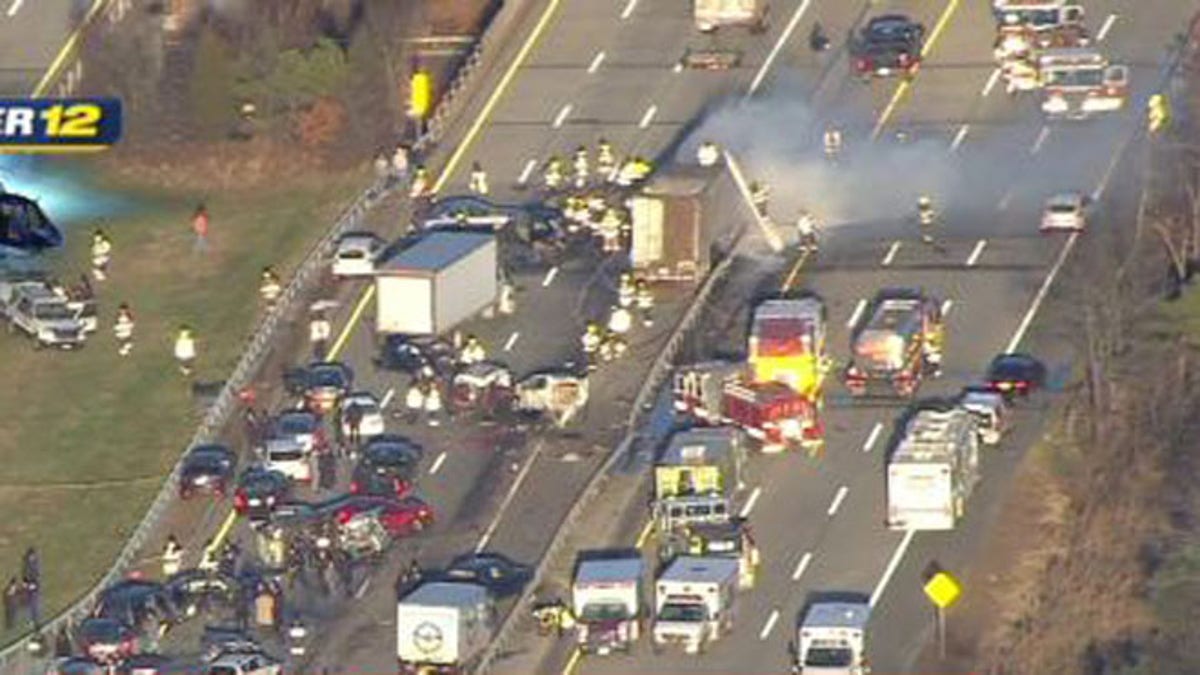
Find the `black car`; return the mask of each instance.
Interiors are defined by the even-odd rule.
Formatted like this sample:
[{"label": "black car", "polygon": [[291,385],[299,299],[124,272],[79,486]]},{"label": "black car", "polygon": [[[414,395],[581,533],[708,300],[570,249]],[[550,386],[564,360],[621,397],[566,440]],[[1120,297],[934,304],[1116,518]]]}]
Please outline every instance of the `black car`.
[{"label": "black car", "polygon": [[291,496],[293,482],[283,473],[258,467],[251,467],[242,473],[234,498],[234,508],[239,514],[247,517],[253,521],[262,521],[269,518],[274,507]]},{"label": "black car", "polygon": [[530,567],[513,561],[499,554],[486,552],[462,555],[454,559],[447,568],[442,576],[448,581],[459,581],[475,583],[484,586],[498,599],[518,594],[532,580],[533,572]]},{"label": "black car", "polygon": [[180,618],[178,607],[174,603],[166,586],[154,581],[133,578],[120,581],[106,588],[101,594],[93,614],[96,617],[108,618],[130,626],[141,627],[148,623],[171,624]]},{"label": "black car", "polygon": [[925,27],[902,14],[889,14],[872,18],[850,45],[855,73],[864,78],[879,76],[902,75],[913,76],[920,65],[925,36]]},{"label": "black car", "polygon": [[392,334],[385,339],[379,355],[375,360],[375,365],[381,369],[416,374],[427,366],[440,373],[447,373],[452,369],[455,358],[454,350],[449,344],[435,338],[418,338]]},{"label": "black car", "polygon": [[37,201],[21,195],[7,192],[0,185],[0,257],[37,255],[47,250],[61,247],[65,241],[62,231],[52,223],[40,206]]},{"label": "black car", "polygon": [[100,663],[116,663],[136,653],[138,640],[135,631],[119,621],[103,617],[91,617],[81,622],[75,632],[76,641],[84,655]]},{"label": "black car", "polygon": [[354,373],[348,366],[339,362],[321,362],[311,364],[306,370],[306,385],[304,395],[308,409],[319,415],[325,415],[334,409],[342,397],[352,390],[354,382]]},{"label": "black car", "polygon": [[989,388],[1002,394],[1010,400],[1018,396],[1025,397],[1045,385],[1047,372],[1045,367],[1038,359],[1026,354],[1009,353],[996,356],[988,367],[986,381]]},{"label": "black car", "polygon": [[207,444],[194,447],[184,457],[180,471],[179,494],[182,499],[187,499],[200,492],[210,492],[223,497],[233,482],[237,465],[237,455],[226,446],[219,444]]},{"label": "black car", "polygon": [[173,604],[186,616],[194,616],[202,605],[210,601],[226,602],[234,599],[237,589],[236,579],[218,573],[195,569],[186,569],[167,579],[164,584]]},{"label": "black car", "polygon": [[355,494],[403,497],[411,491],[413,478],[424,453],[421,447],[402,437],[393,435],[384,435],[371,440],[362,451],[359,461],[355,468],[351,485],[351,492]]}]

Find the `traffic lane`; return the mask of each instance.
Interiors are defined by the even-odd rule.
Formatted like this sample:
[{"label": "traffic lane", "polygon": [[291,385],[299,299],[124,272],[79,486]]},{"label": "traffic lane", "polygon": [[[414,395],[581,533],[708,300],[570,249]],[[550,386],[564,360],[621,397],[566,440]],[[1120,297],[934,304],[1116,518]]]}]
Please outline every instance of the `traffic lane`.
[{"label": "traffic lane", "polygon": [[1177,33],[1185,32],[1196,10],[1194,3],[1176,0],[1154,3],[1154,11],[1136,11],[1127,3],[1116,0],[1097,0],[1087,4],[1085,21],[1093,36],[1095,47],[1107,54],[1116,63],[1143,64],[1158,64]]},{"label": "traffic lane", "polygon": [[[0,5],[0,62],[4,69],[37,69],[39,78],[56,57],[74,26],[72,7],[75,3],[71,0],[1,0]],[[14,95],[28,95],[30,91],[10,92]]]}]

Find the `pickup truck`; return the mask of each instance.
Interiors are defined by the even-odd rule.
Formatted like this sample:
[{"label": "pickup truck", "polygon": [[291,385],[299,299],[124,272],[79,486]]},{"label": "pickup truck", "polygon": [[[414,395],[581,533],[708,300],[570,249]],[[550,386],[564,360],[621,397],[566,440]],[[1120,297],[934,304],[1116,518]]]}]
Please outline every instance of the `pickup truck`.
[{"label": "pickup truck", "polygon": [[89,331],[81,315],[82,307],[72,307],[68,300],[55,292],[43,281],[0,281],[0,312],[8,321],[9,332],[20,330],[34,339],[36,348],[53,347],[64,349],[75,349],[83,346]]},{"label": "pickup truck", "polygon": [[914,76],[920,65],[925,36],[925,27],[902,14],[888,14],[872,18],[851,42],[850,49],[854,71],[863,79],[901,75],[908,77]]}]

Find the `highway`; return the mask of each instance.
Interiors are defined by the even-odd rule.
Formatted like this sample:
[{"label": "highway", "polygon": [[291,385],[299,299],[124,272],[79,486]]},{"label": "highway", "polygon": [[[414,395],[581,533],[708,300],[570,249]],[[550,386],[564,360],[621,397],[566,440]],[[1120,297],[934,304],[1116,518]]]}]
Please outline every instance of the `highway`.
[{"label": "highway", "polygon": [[76,15],[72,8],[80,3],[75,0],[0,0],[0,94],[7,96],[26,96],[33,92],[57,58],[75,28]]},{"label": "highway", "polygon": [[[833,239],[795,285],[817,291],[829,303],[833,356],[845,363],[849,328],[861,303],[884,285],[918,286],[943,299],[948,322],[945,375],[922,388],[922,395],[950,394],[977,379],[993,354],[1018,349],[1041,355],[1060,384],[1071,364],[1061,336],[1035,317],[1054,294],[1048,290],[1078,241],[1038,236],[1036,230],[1043,198],[1065,188],[1092,192],[1100,201],[1103,227],[1128,224],[1137,183],[1127,140],[1142,124],[1142,106],[1164,58],[1164,47],[1193,10],[1184,3],[1155,3],[1156,11],[1113,16],[1123,8],[1118,2],[1088,2],[1089,23],[1115,62],[1131,64],[1134,91],[1128,111],[1114,118],[1081,124],[1044,125],[1034,104],[1010,100],[991,81],[992,22],[986,3],[887,2],[874,11],[903,10],[935,28],[926,63],[912,86],[881,82],[856,89],[836,105],[847,116],[872,112],[871,124],[856,124],[886,139],[895,128],[908,129],[917,140],[912,150],[875,150],[865,165],[814,181],[823,191],[803,198],[833,200],[832,213],[861,212],[855,198],[881,215],[857,218],[834,230]],[[920,652],[932,637],[932,611],[920,588],[923,570],[934,561],[966,580],[971,593],[970,560],[1004,496],[1008,477],[1025,449],[1037,437],[1052,396],[1040,398],[1018,410],[1017,429],[1001,449],[985,458],[984,481],[968,505],[968,516],[955,532],[914,535],[883,529],[883,459],[899,408],[850,403],[835,383],[828,403],[829,446],[819,462],[796,456],[756,458],[748,491],[749,517],[764,557],[759,586],[739,599],[736,630],[698,659],[669,653],[653,657],[644,643],[633,659],[581,659],[559,647],[538,672],[577,668],[586,672],[780,672],[789,666],[788,648],[804,601],[816,592],[847,592],[869,597],[873,605],[870,658],[875,672],[910,672],[917,668]],[[906,217],[917,193],[929,191],[946,210],[942,252],[921,245]],[[630,509],[622,538],[593,545],[627,546],[635,541],[645,516],[644,500]],[[784,270],[777,270],[751,287],[780,287]],[[756,142],[770,156],[769,139]],[[877,184],[887,195],[869,194]],[[797,157],[792,164],[816,161]]]}]

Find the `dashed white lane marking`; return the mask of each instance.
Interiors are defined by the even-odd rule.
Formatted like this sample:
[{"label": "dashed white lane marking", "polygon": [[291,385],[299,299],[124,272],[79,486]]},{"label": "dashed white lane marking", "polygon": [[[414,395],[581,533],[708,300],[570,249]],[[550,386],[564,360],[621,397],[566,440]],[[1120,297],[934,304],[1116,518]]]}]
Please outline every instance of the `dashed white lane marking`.
[{"label": "dashed white lane marking", "polygon": [[1050,126],[1043,126],[1030,150],[1030,154],[1035,154],[1039,152],[1048,137],[1050,133]]},{"label": "dashed white lane marking", "polygon": [[857,304],[846,324],[847,328],[853,328],[858,322],[865,308],[867,303],[866,299],[860,299]]},{"label": "dashed white lane marking", "polygon": [[1118,18],[1118,14],[1112,13],[1105,20],[1097,34],[1096,41],[1099,42],[1104,41],[1109,32]]},{"label": "dashed white lane marking", "polygon": [[560,128],[570,114],[573,109],[573,105],[568,103],[562,107],[554,119],[552,125],[553,128]]},{"label": "dashed white lane marking", "polygon": [[14,17],[21,8],[23,4],[24,0],[12,0],[7,10],[7,17]]},{"label": "dashed white lane marking", "polygon": [[813,556],[812,552],[806,552],[798,562],[791,576],[791,581],[798,581],[806,570],[810,564]]},{"label": "dashed white lane marking", "polygon": [[559,268],[556,266],[550,269],[547,273],[543,280],[542,285],[544,287],[548,287],[552,283],[556,276],[558,272]]},{"label": "dashed white lane marking", "polygon": [[876,422],[863,445],[863,452],[870,452],[885,428],[883,422]]},{"label": "dashed white lane marking", "polygon": [[658,110],[657,105],[651,105],[644,113],[639,123],[639,128],[645,128],[649,126]]},{"label": "dashed white lane marking", "polygon": [[1019,345],[1041,305],[1044,301],[1053,282],[1066,260],[1078,237],[1078,233],[1073,231],[1064,245],[1057,260],[1040,287],[1032,303],[1005,349],[1006,353],[1014,352]]},{"label": "dashed white lane marking", "polygon": [[623,10],[620,15],[620,20],[627,20],[631,16],[635,9],[637,5],[638,0],[628,0],[627,4]]},{"label": "dashed white lane marking", "polygon": [[956,151],[966,137],[969,130],[969,124],[963,124],[954,137],[950,146],[951,152]]},{"label": "dashed white lane marking", "polygon": [[881,263],[882,266],[889,266],[893,261],[901,246],[901,241],[894,241],[891,245]]},{"label": "dashed white lane marking", "polygon": [[684,68],[682,61],[676,63],[672,69],[672,72],[677,74],[683,72]]},{"label": "dashed white lane marking", "polygon": [[528,160],[518,178],[518,185],[525,185],[528,181],[538,162],[534,159]]},{"label": "dashed white lane marking", "polygon": [[447,455],[446,451],[442,451],[435,460],[430,469],[429,474],[433,475],[437,473],[445,462]]},{"label": "dashed white lane marking", "polygon": [[746,503],[741,510],[739,516],[742,518],[747,518],[753,510],[762,492],[762,488],[761,486],[755,487]]},{"label": "dashed white lane marking", "polygon": [[965,264],[969,267],[976,265],[987,244],[987,239],[979,239],[968,258]]},{"label": "dashed white lane marking", "polygon": [[360,599],[364,596],[370,585],[371,577],[366,577],[355,593],[355,598]]},{"label": "dashed white lane marking", "polygon": [[754,95],[762,84],[774,62],[796,28],[801,18],[811,3],[811,0],[804,0],[793,14],[787,25],[774,45],[749,86],[746,96],[749,97]]},{"label": "dashed white lane marking", "polygon": [[941,308],[941,312],[944,318],[948,314],[953,307],[954,303],[952,299],[947,299],[943,301]]},{"label": "dashed white lane marking", "polygon": [[1014,190],[1010,189],[1002,197],[997,206],[997,210],[1005,210],[1009,205],[1015,194]]},{"label": "dashed white lane marking", "polygon": [[773,609],[759,634],[760,641],[764,641],[769,637],[780,617],[780,613],[778,609]]},{"label": "dashed white lane marking", "polygon": [[599,68],[606,57],[606,54],[603,50],[596,53],[587,70],[587,74],[594,74]]},{"label": "dashed white lane marking", "polygon": [[509,507],[539,456],[545,444],[544,441],[539,441],[534,446],[527,459],[517,475],[512,485],[502,501],[492,521],[487,528],[474,549],[476,553],[482,552],[487,546],[506,513],[508,507]]},{"label": "dashed white lane marking", "polygon": [[835,515],[848,493],[848,487],[843,485],[839,487],[827,511],[827,515],[831,517]]},{"label": "dashed white lane marking", "polygon": [[990,94],[993,89],[998,82],[1001,75],[1001,70],[997,67],[990,74],[981,92],[981,96],[986,97]]},{"label": "dashed white lane marking", "polygon": [[908,530],[895,550],[880,580],[877,584],[869,600],[869,606],[873,608],[878,602],[903,558],[915,535],[916,530]]},{"label": "dashed white lane marking", "polygon": [[507,340],[504,346],[504,351],[511,351],[513,347],[517,341],[520,335],[519,331],[514,331]]},{"label": "dashed white lane marking", "polygon": [[379,406],[381,410],[386,410],[390,403],[393,399],[395,394],[395,388],[389,388],[381,400]]}]

